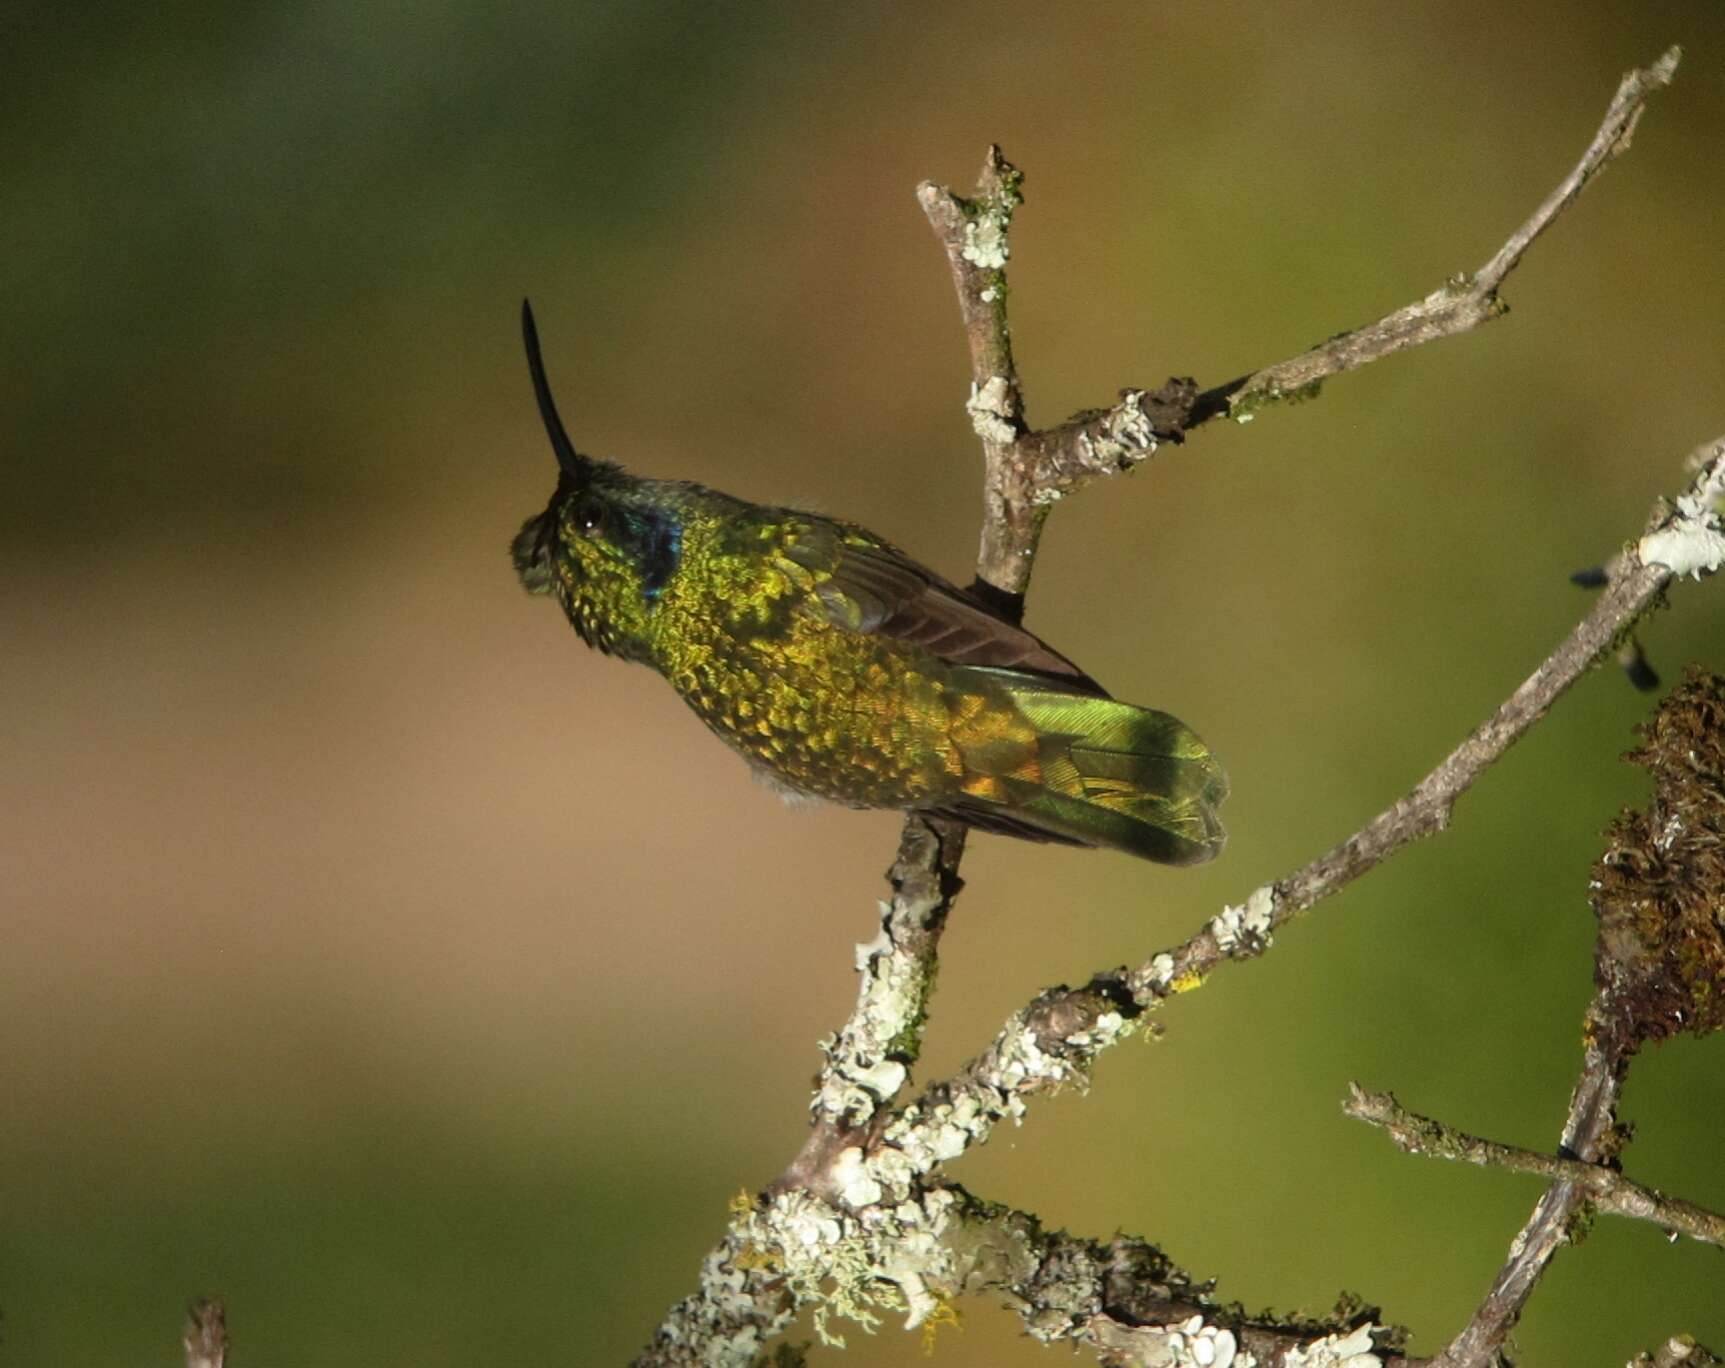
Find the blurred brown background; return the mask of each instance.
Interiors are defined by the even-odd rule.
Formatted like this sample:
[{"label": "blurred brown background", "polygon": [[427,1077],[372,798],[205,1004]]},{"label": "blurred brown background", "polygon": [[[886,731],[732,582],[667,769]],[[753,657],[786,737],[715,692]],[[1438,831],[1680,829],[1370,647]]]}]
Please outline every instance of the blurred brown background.
[{"label": "blurred brown background", "polygon": [[[1333,383],[1320,401],[1202,436],[1056,513],[1028,621],[1122,696],[1177,712],[1209,737],[1233,773],[1228,856],[1198,872],[978,837],[945,956],[925,1075],[953,1067],[1038,987],[1142,956],[1348,833],[1421,774],[1541,659],[1586,605],[1564,577],[1630,536],[1691,446],[1724,430],[1725,17],[1716,4],[1170,5],[422,5],[98,6],[9,17],[3,61],[0,597],[0,1360],[21,1365],[171,1363],[184,1299],[225,1293],[243,1366],[620,1361],[688,1288],[734,1192],[766,1182],[799,1143],[816,1042],[852,1004],[851,944],[869,938],[898,823],[888,814],[785,810],[649,675],[587,653],[551,606],[517,591],[504,548],[554,481],[515,333],[519,297],[533,295],[565,414],[583,446],[648,472],[845,513],[963,579],[976,543],[978,454],[962,410],[967,366],[944,264],[911,194],[925,176],[968,186],[991,139],[1027,171],[1012,306],[1033,420],[1050,421],[1176,371],[1215,383],[1404,303],[1484,259],[1579,155],[1623,70],[1681,41],[1685,64],[1620,161],[1510,280],[1511,319]],[[976,1190],[1085,1232],[1140,1231],[1250,1305],[1327,1307],[1343,1286],[1380,1301],[1430,1350],[1464,1321],[1538,1191],[1528,1180],[1405,1158],[1337,1110],[1350,1077],[1496,1138],[1552,1145],[1574,1071],[1591,958],[1586,883],[1604,822],[1646,788],[1617,758],[1651,702],[1601,669],[1462,803],[1453,832],[1406,854],[1165,1017],[1167,1039],[1108,1057],[1090,1096],[1053,1101],[953,1172]],[[1680,1328],[1725,1342],[1718,1252],[1607,1219],[1555,1268],[1522,1328],[1529,1363],[1612,1363]],[[1641,1061],[1627,1094],[1638,1177],[1725,1206],[1721,1043],[1678,1042]],[[1691,658],[1725,669],[1725,592],[1686,585],[1644,635],[1668,680]],[[974,1303],[938,1362],[1047,1364],[1005,1313]],[[912,1362],[915,1337],[852,1335],[851,1364]]]}]

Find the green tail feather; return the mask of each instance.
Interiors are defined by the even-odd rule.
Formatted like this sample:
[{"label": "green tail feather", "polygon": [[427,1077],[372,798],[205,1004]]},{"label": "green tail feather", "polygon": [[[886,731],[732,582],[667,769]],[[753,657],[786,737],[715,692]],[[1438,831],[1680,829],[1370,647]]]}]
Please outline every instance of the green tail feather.
[{"label": "green tail feather", "polygon": [[1004,670],[966,670],[1006,691],[1021,714],[1038,732],[1042,783],[1000,774],[1006,802],[967,798],[960,813],[975,824],[1054,841],[1117,848],[1158,862],[1190,865],[1219,855],[1227,837],[1216,810],[1229,791],[1226,776],[1201,739],[1173,716],[1105,698],[1063,691],[1044,680]]}]

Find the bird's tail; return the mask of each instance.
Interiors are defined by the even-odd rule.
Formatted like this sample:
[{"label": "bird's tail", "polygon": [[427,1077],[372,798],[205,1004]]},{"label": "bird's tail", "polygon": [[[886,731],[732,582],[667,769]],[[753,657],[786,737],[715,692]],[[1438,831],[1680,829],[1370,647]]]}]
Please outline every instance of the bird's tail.
[{"label": "bird's tail", "polygon": [[963,794],[948,810],[977,826],[1031,839],[1116,848],[1162,863],[1182,865],[1206,861],[1220,853],[1227,839],[1216,810],[1229,791],[1226,776],[1201,739],[1175,717],[1102,697],[1066,691],[1044,679],[1006,670],[968,670],[1005,692],[1035,736],[1031,745],[985,745],[968,755]]}]

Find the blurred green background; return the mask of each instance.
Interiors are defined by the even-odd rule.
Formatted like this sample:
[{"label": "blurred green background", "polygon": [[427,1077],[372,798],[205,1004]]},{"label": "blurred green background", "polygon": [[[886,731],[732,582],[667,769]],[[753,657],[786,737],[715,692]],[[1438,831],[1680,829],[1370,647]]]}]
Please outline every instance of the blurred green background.
[{"label": "blurred green background", "polygon": [[[9,480],[0,508],[0,1362],[37,1365],[172,1363],[185,1299],[226,1294],[241,1366],[621,1361],[688,1288],[734,1192],[766,1182],[799,1144],[816,1042],[852,1004],[851,945],[872,935],[894,816],[784,809],[651,677],[586,652],[551,606],[517,591],[504,547],[554,482],[515,332],[519,297],[533,295],[566,418],[586,449],[762,500],[801,502],[862,521],[962,580],[976,544],[979,456],[962,409],[968,370],[945,266],[911,194],[925,176],[968,186],[990,139],[1027,171],[1012,307],[1033,420],[1048,421],[1177,372],[1213,384],[1389,310],[1482,262],[1579,155],[1623,70],[1681,41],[1685,64],[1620,161],[1511,278],[1509,320],[1333,383],[1320,401],[1216,431],[1060,508],[1044,544],[1028,622],[1122,696],[1179,713],[1210,738],[1234,776],[1227,858],[1196,872],[979,836],[947,945],[924,1078],[954,1067],[1039,987],[1143,956],[1345,835],[1424,772],[1540,660],[1586,605],[1564,577],[1630,536],[1691,446],[1724,430],[1725,15],[1717,4],[1161,5],[317,4],[34,7],[6,19],[0,171],[0,432]],[[1337,1110],[1352,1077],[1463,1126],[1535,1147],[1553,1144],[1576,1063],[1591,960],[1586,883],[1603,824],[1646,785],[1616,758],[1651,705],[1608,668],[1592,675],[1460,805],[1452,832],[1413,850],[1163,1017],[1167,1038],[1106,1058],[1090,1096],[1052,1101],[953,1172],[976,1190],[1089,1234],[1140,1231],[1246,1304],[1321,1307],[1354,1288],[1435,1347],[1465,1320],[1538,1192],[1528,1180],[1405,1158]],[[1556,1265],[1521,1330],[1528,1363],[1609,1363],[1682,1328],[1725,1342],[1720,1255],[1609,1219]],[[1634,1175],[1725,1206],[1723,1043],[1679,1041],[1640,1062],[1628,1089]],[[1686,585],[1644,636],[1668,680],[1691,658],[1725,670],[1725,592]],[[1047,1364],[1007,1313],[973,1302],[937,1362]],[[916,1361],[917,1339],[852,1335],[851,1364]]]}]

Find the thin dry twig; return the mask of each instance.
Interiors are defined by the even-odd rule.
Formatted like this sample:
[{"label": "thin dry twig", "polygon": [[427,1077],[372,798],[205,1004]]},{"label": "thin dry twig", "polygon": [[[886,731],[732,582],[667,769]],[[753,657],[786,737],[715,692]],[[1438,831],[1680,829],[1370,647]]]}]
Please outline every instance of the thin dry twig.
[{"label": "thin dry twig", "polygon": [[1424,298],[1368,325],[1334,337],[1298,356],[1263,369],[1200,396],[1193,418],[1194,424],[1216,416],[1247,417],[1267,403],[1309,393],[1324,380],[1412,346],[1470,330],[1508,311],[1498,295],[1501,285],[1532,245],[1608,164],[1629,147],[1632,134],[1651,94],[1670,83],[1682,54],[1680,48],[1672,47],[1650,66],[1627,72],[1597,132],[1577,165],[1483,266],[1471,275],[1457,276]]},{"label": "thin dry twig", "polygon": [[[1336,335],[1300,354],[1195,395],[1183,416],[1164,412],[1157,434],[1166,440],[1221,416],[1247,422],[1268,404],[1311,397],[1324,380],[1420,344],[1466,332],[1508,312],[1499,290],[1526,252],[1612,160],[1625,151],[1650,95],[1671,82],[1682,55],[1674,46],[1651,65],[1627,73],[1586,151],[1572,170],[1478,271],[1451,279],[1430,294],[1370,324]],[[1101,444],[1108,430],[1130,420],[1136,391],[1124,391],[1122,402],[1108,409],[1090,411],[1026,440],[1036,453],[1045,489],[1063,493],[1120,468],[1118,449]]]},{"label": "thin dry twig", "polygon": [[1493,295],[1506,276],[1517,266],[1528,248],[1578,198],[1589,182],[1618,156],[1627,151],[1650,94],[1670,84],[1681,58],[1681,48],[1674,45],[1649,66],[1626,73],[1598,131],[1577,165],[1518,230],[1508,240],[1475,276],[1476,287]]},{"label": "thin dry twig", "polygon": [[1602,1211],[1659,1225],[1675,1238],[1678,1233],[1706,1243],[1725,1246],[1725,1217],[1682,1199],[1668,1197],[1631,1180],[1613,1168],[1560,1155],[1547,1154],[1474,1136],[1401,1106],[1392,1094],[1367,1091],[1354,1083],[1343,1109],[1347,1115],[1384,1129],[1396,1146],[1407,1153],[1456,1160],[1484,1167],[1495,1167],[1574,1184],[1590,1204]]},{"label": "thin dry twig", "polygon": [[[1589,1198],[1583,1185],[1565,1179],[1548,1189],[1512,1242],[1508,1258],[1466,1326],[1431,1363],[1431,1368],[1493,1368],[1545,1268],[1569,1237],[1572,1223]],[[1623,1067],[1596,1047],[1590,1047],[1571,1099],[1562,1136],[1563,1147],[1587,1164],[1603,1158],[1615,1128],[1615,1110],[1620,1095]]]}]

